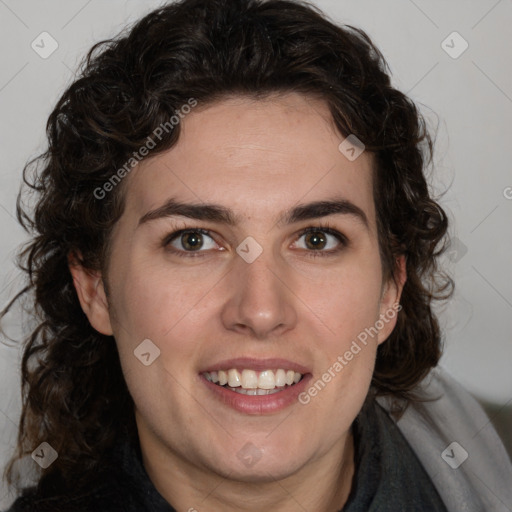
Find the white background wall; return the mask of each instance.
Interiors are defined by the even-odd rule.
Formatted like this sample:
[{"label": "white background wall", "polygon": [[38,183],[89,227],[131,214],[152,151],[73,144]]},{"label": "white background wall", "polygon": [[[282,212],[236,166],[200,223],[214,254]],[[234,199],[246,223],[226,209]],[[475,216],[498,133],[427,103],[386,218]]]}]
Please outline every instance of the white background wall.
[{"label": "white background wall", "polygon": [[[432,184],[436,192],[446,192],[441,202],[453,221],[451,231],[458,241],[446,262],[456,278],[457,290],[453,300],[440,314],[447,341],[442,364],[475,395],[501,404],[512,403],[512,281],[511,277],[512,249],[512,49],[512,1],[508,0],[386,0],[316,0],[316,4],[338,21],[356,25],[367,31],[388,60],[396,86],[417,101],[434,129],[439,122],[435,174]],[[28,1],[0,0],[0,231],[0,308],[8,301],[19,285],[13,261],[17,246],[25,239],[14,218],[16,196],[24,163],[44,148],[44,130],[46,119],[66,84],[72,81],[77,62],[94,42],[117,33],[123,26],[163,2],[135,0],[66,0]],[[0,468],[14,446],[20,402],[17,350],[0,344]],[[58,42],[58,49],[47,59],[41,58],[30,45],[44,30]],[[468,42],[468,49],[454,60],[440,45],[455,30]],[[11,500],[5,488],[0,491],[0,508],[5,508]],[[8,326],[10,334],[19,331],[19,320],[13,315]],[[455,53],[462,47],[457,38],[449,38],[447,42]]]}]

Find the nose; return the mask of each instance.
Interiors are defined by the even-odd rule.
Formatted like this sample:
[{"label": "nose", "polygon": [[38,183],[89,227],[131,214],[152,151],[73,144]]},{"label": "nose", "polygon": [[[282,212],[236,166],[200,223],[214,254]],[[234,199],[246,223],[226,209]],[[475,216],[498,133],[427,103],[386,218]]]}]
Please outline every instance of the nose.
[{"label": "nose", "polygon": [[223,306],[221,316],[224,328],[261,340],[283,333],[293,328],[297,321],[296,298],[292,290],[292,284],[284,266],[279,267],[265,251],[255,261],[248,263],[239,257],[234,263],[235,267],[228,275],[228,298]]}]

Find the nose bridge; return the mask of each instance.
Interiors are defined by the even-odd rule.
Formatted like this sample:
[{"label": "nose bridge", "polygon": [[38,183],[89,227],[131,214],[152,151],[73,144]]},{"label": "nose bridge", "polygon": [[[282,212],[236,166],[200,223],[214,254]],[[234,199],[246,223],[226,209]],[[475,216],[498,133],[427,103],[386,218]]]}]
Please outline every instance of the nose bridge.
[{"label": "nose bridge", "polygon": [[[275,258],[271,250],[261,252],[253,261],[244,259],[243,255],[235,260],[233,269],[230,273],[230,278],[228,298],[224,306],[222,318],[226,328],[242,331],[251,331],[252,335],[258,338],[263,338],[273,333],[291,328],[296,321],[296,313],[293,301],[293,295],[286,284],[287,274],[285,265]],[[241,249],[246,248],[241,243]]]}]

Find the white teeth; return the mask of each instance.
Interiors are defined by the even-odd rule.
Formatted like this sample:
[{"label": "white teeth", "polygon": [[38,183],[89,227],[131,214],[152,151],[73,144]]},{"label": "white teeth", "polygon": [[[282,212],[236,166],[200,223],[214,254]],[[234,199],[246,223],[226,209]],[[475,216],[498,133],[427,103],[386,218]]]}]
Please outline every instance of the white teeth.
[{"label": "white teeth", "polygon": [[269,389],[273,389],[276,387],[275,382],[275,377],[273,371],[269,370],[265,370],[260,373],[258,380],[258,388],[266,390]]},{"label": "white teeth", "polygon": [[278,369],[275,374],[275,386],[278,387],[284,387],[286,384],[286,372],[282,369]]},{"label": "white teeth", "polygon": [[258,386],[258,377],[255,371],[246,369],[245,368],[242,372],[241,379],[241,386],[246,389],[256,389]]},{"label": "white teeth", "polygon": [[259,389],[245,389],[241,387],[236,387],[238,388],[227,388],[230,389],[230,390],[240,394],[255,396],[258,395],[267,395],[271,394],[278,393],[283,390],[277,389],[278,388],[271,390]]},{"label": "white teeth", "polygon": [[241,386],[241,377],[239,372],[235,369],[230,369],[228,372],[228,385],[231,387],[237,387]]},{"label": "white teeth", "polygon": [[302,378],[302,374],[291,370],[278,369],[274,371],[269,369],[259,372],[249,369],[244,369],[240,371],[236,369],[230,369],[228,370],[223,370],[207,372],[203,374],[206,379],[221,386],[227,386],[233,390],[236,388],[243,394],[256,395],[262,395],[280,391],[286,386],[290,386],[299,382]]},{"label": "white teeth", "polygon": [[228,379],[227,374],[226,372],[221,370],[221,371],[218,372],[218,376],[219,380],[218,384],[222,386],[228,383]]}]

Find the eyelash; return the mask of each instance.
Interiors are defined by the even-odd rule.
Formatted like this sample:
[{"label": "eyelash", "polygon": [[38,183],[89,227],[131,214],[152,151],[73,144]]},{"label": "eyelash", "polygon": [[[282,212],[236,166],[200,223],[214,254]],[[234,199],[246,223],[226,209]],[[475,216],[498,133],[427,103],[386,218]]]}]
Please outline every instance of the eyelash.
[{"label": "eyelash", "polygon": [[[316,233],[320,232],[329,234],[335,237],[341,244],[335,249],[331,249],[326,251],[320,250],[305,250],[311,258],[334,256],[342,250],[348,245],[348,238],[328,224],[325,225],[311,226],[304,229],[300,232],[297,240],[303,236],[310,233]],[[198,233],[209,236],[212,240],[211,231],[200,228],[187,228],[175,231],[164,238],[162,242],[162,246],[174,254],[180,257],[190,258],[199,257],[204,257],[208,251],[190,251],[178,250],[168,246],[169,244],[181,235],[188,233]]]}]

